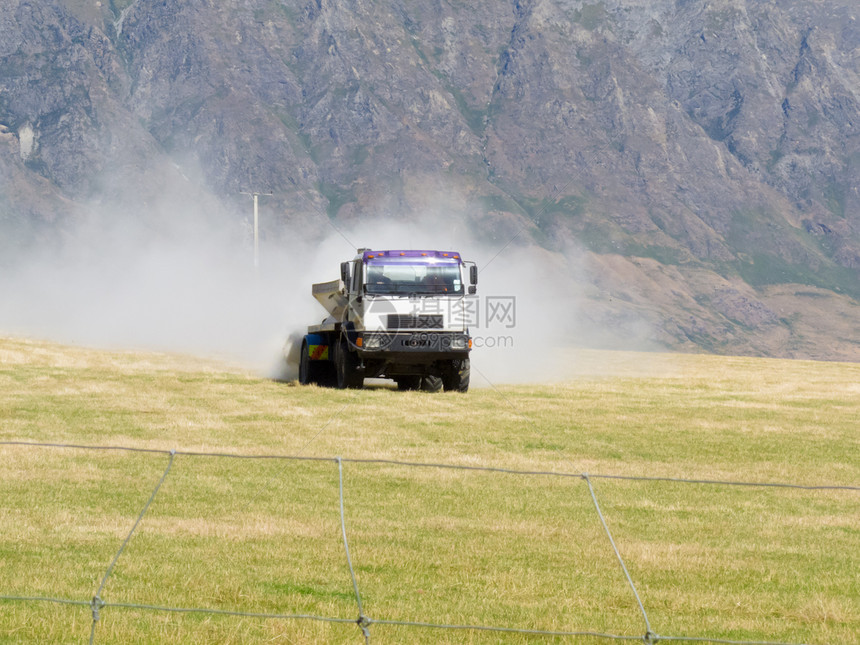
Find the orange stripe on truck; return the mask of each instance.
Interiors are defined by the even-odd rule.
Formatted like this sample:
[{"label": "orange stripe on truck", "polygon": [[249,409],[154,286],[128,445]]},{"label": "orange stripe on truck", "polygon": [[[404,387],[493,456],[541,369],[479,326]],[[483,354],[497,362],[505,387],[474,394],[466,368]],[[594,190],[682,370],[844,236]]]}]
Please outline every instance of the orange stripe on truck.
[{"label": "orange stripe on truck", "polygon": [[309,356],[311,360],[328,360],[328,345],[308,345]]}]

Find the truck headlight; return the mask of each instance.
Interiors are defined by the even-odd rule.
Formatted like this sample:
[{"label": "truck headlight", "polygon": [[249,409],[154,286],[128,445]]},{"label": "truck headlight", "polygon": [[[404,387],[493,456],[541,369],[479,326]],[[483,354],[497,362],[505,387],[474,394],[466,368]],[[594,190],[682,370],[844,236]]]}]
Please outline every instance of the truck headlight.
[{"label": "truck headlight", "polygon": [[390,343],[390,338],[385,334],[380,334],[365,334],[363,337],[363,349],[380,349],[385,347]]},{"label": "truck headlight", "polygon": [[451,338],[451,343],[450,348],[456,350],[461,350],[466,349],[467,345],[467,337],[464,335],[453,335]]}]

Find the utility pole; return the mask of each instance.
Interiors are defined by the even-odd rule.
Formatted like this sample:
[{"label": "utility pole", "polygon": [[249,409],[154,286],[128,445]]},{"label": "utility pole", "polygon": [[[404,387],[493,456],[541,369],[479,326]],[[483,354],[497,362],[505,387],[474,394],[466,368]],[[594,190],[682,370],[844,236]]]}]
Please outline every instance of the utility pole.
[{"label": "utility pole", "polygon": [[253,199],[253,219],[254,241],[254,265],[255,269],[259,269],[259,222],[258,199],[259,195],[268,196],[272,196],[272,193],[246,192],[242,190],[241,194],[250,195]]}]

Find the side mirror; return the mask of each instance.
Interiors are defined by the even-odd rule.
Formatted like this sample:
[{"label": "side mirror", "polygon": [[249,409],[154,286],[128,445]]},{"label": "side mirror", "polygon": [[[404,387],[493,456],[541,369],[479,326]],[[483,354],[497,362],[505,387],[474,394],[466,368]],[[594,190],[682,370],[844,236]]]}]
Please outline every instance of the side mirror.
[{"label": "side mirror", "polygon": [[471,285],[468,287],[468,291],[469,295],[475,295],[477,292],[477,288],[475,285]]},{"label": "side mirror", "polygon": [[350,262],[342,262],[340,266],[341,275],[341,279],[343,282],[347,291],[349,291],[350,281]]},{"label": "side mirror", "polygon": [[478,281],[478,273],[477,266],[473,263],[470,267],[470,283],[473,285],[477,285]]}]

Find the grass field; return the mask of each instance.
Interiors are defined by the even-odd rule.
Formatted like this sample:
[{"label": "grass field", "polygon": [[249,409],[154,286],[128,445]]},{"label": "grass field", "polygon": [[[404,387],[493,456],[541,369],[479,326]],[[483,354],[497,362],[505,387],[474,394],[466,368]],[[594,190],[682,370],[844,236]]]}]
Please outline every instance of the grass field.
[{"label": "grass field", "polygon": [[[653,631],[663,636],[789,643],[860,643],[860,490],[738,486],[711,483],[605,478],[618,476],[860,487],[860,365],[682,355],[570,352],[578,377],[565,383],[521,386],[486,385],[464,395],[393,391],[384,387],[349,392],[276,383],[215,362],[173,355],[97,351],[8,338],[0,340],[0,440],[256,455],[324,456],[328,461],[249,459],[177,454],[151,504],[104,585],[95,643],[364,643],[357,625],[303,619],[169,612],[119,604],[356,619],[358,612],[341,533],[337,456],[342,456],[346,529],[364,613],[374,620],[491,626],[530,630],[595,632],[641,639],[646,630],[644,618],[607,537],[585,479],[350,461],[378,459],[590,475],[595,497],[642,601]],[[0,444],[0,596],[45,597],[88,603],[171,460],[167,454],[15,445]],[[93,615],[86,605],[0,599],[0,643],[82,643],[89,639]],[[373,643],[459,643],[614,642],[595,636],[550,637],[493,631],[451,630],[374,623],[370,627]]]}]

